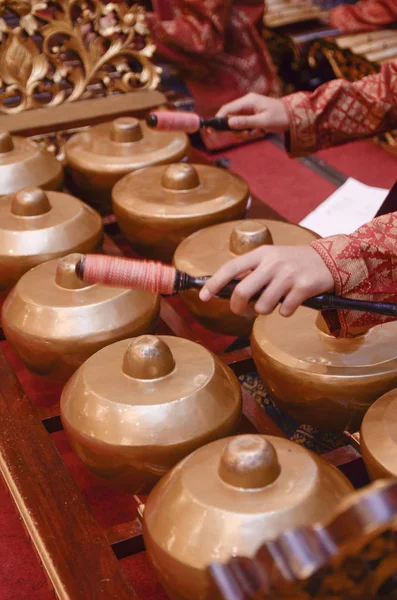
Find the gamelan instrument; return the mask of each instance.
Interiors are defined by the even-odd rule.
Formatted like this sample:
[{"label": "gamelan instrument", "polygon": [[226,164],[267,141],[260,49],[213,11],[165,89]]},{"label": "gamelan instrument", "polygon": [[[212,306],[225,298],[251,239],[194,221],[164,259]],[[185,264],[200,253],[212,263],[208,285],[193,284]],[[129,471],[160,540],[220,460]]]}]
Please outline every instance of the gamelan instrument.
[{"label": "gamelan instrument", "polygon": [[[256,319],[251,336],[252,354],[259,374],[274,402],[286,412],[300,422],[327,429],[356,431],[367,409],[381,395],[397,385],[397,352],[395,348],[395,336],[397,332],[397,321],[385,324],[347,339],[336,339],[330,335],[321,315],[305,307],[318,310],[343,309],[377,313],[397,316],[397,305],[390,303],[375,303],[339,297],[330,294],[322,294],[307,300],[292,317],[286,319],[277,312]],[[170,295],[192,289],[196,291],[202,288],[208,278],[191,276],[168,265],[158,263],[97,255],[87,255],[76,265],[76,273],[83,281],[146,290],[156,293]],[[239,281],[233,281],[220,292],[220,296],[228,299]]]},{"label": "gamelan instrument", "polygon": [[146,548],[159,580],[172,600],[200,600],[215,597],[209,594],[210,580],[207,569],[212,562],[226,562],[236,555],[253,557],[264,542],[275,538],[293,527],[308,526],[328,519],[343,498],[347,497],[354,490],[348,480],[333,466],[301,446],[283,438],[253,434],[248,434],[219,440],[201,447],[181,462],[155,486],[143,508],[143,533]]},{"label": "gamelan instrument", "polygon": [[0,290],[9,290],[23,274],[33,267],[43,262],[63,256],[73,252],[88,252],[97,250],[102,245],[103,233],[102,220],[96,211],[71,195],[54,191],[45,191],[36,187],[28,187],[6,196],[0,202]]},{"label": "gamelan instrument", "polygon": [[[112,286],[139,289],[165,295],[172,295],[192,289],[201,290],[210,277],[193,277],[170,266],[159,262],[138,260],[109,256],[99,255],[87,255],[81,258],[76,265],[76,274],[83,281],[90,283],[99,283]],[[397,304],[365,301],[346,298],[327,293],[308,298],[302,305],[318,310],[354,310],[390,316],[397,317]],[[220,298],[230,298],[240,280],[233,280],[217,293]],[[263,291],[262,290],[253,296],[253,300],[258,299]]]},{"label": "gamelan instrument", "polygon": [[[146,492],[178,462],[202,445],[236,432],[241,416],[241,388],[235,375],[221,360],[202,346],[191,341],[171,336],[153,336],[145,335],[131,340],[124,340],[106,347],[87,360],[65,386],[61,399],[61,414],[63,425],[72,446],[87,468],[100,477],[110,486],[132,493]],[[185,510],[180,504],[181,514]]]},{"label": "gamelan instrument", "polygon": [[327,16],[328,12],[318,5],[309,0],[268,0],[266,4],[266,8],[264,16],[264,26],[271,28],[276,28],[308,21],[324,19]]},{"label": "gamelan instrument", "polygon": [[112,200],[113,210],[121,230],[125,236],[139,253],[145,257],[166,261],[171,261],[178,244],[194,232],[210,225],[243,217],[250,199],[249,187],[244,179],[223,169],[207,165],[178,163],[167,166],[155,166],[127,175],[116,184],[112,192]]},{"label": "gamelan instrument", "polygon": [[224,564],[217,558],[209,568],[209,573],[214,583],[208,598],[223,600],[329,600],[394,600],[397,596],[397,483],[395,478],[375,483],[344,498],[333,515],[324,522],[291,529],[261,545],[255,555],[237,552]]},{"label": "gamelan instrument", "polygon": [[333,40],[336,46],[343,51],[349,51],[356,55],[360,56],[372,63],[381,64],[394,59],[397,55],[397,31],[393,30],[381,30],[372,32],[353,34],[346,34],[338,36]]},{"label": "gamelan instrument", "polygon": [[211,128],[218,131],[231,131],[228,122],[228,118],[216,117],[205,119],[195,113],[186,111],[167,111],[155,111],[150,113],[146,120],[147,125],[159,131],[181,131],[187,133],[193,133],[197,132],[202,128]]},{"label": "gamelan instrument", "polygon": [[[203,229],[191,235],[178,246],[173,259],[174,266],[181,271],[186,272],[195,277],[201,278],[213,275],[223,264],[236,257],[264,245],[299,245],[308,244],[317,237],[315,233],[296,225],[276,221],[262,220],[244,220],[228,222]],[[204,326],[218,333],[235,336],[249,336],[256,314],[251,303],[245,315],[236,315],[231,312],[229,301],[218,296],[205,303],[200,300],[198,291],[194,289],[189,289],[180,296],[191,311]]]},{"label": "gamelan instrument", "polygon": [[392,390],[380,397],[369,409],[365,415],[361,426],[360,435],[360,450],[370,477],[373,479],[385,478],[390,477],[397,478],[397,388]]},{"label": "gamelan instrument", "polygon": [[[197,298],[204,281],[230,259],[265,244],[309,244],[317,235],[299,226],[267,220],[242,220],[251,198],[248,184],[236,175],[213,167],[185,163],[191,145],[186,134],[207,126],[221,131],[228,128],[227,119],[206,120],[197,115],[156,114],[157,124],[127,117],[92,126],[93,122],[128,113],[144,114],[167,103],[158,90],[159,69],[149,61],[154,48],[141,4],[65,1],[52,3],[0,2],[2,107],[1,123],[8,119],[66,157],[68,173],[84,199],[104,212],[113,209],[123,235],[146,259],[175,260],[172,267],[100,256],[104,228],[98,213],[70,195],[52,191],[62,183],[62,165],[32,142],[0,133],[0,287],[9,292],[0,314],[5,338],[0,347],[0,469],[56,595],[66,599],[125,600],[135,597],[135,585],[116,561],[124,552],[143,550],[143,538],[155,570],[172,600],[219,600],[211,591],[210,564],[226,563],[236,555],[252,560],[263,545],[283,536],[276,558],[287,568],[278,574],[295,581],[293,569],[316,566],[358,527],[369,535],[367,504],[344,520],[339,539],[327,525],[342,502],[351,497],[353,486],[331,463],[285,438],[237,432],[278,430],[226,364],[230,363],[238,374],[253,372],[249,348],[216,356],[202,345],[177,335],[196,336],[222,351],[230,342],[200,331],[173,310],[180,303],[161,301],[158,293],[178,294],[205,326],[234,335],[249,335],[256,316],[252,304],[246,316],[237,317],[230,312],[229,299],[237,280],[206,304]],[[283,397],[296,405],[299,420],[325,413],[324,425],[342,425],[352,407],[366,408],[390,387],[395,387],[392,352],[397,327],[392,323],[349,340],[335,340],[315,326],[316,312],[304,306],[297,311],[302,323],[284,319],[269,342],[259,335],[263,323],[272,323],[275,315],[257,319],[253,337],[253,354],[273,398],[277,400],[279,383],[289,387]],[[332,307],[395,312],[393,305],[368,304],[324,294],[308,302],[319,310]],[[390,573],[387,562],[372,545],[374,559],[364,573],[367,579],[382,566],[381,583]],[[150,494],[142,508],[142,531],[136,519],[136,499],[117,492]],[[396,546],[381,547],[395,571]],[[361,586],[360,574],[351,560],[352,588]],[[269,348],[280,347],[267,379]],[[378,501],[384,520],[390,517],[391,495],[388,506]],[[105,518],[100,524],[87,506],[86,501]],[[105,221],[108,233],[118,231],[110,218]],[[290,529],[309,533],[298,541]],[[308,341],[310,334],[320,339],[320,348]],[[306,600],[319,581],[311,579]],[[37,408],[29,400],[44,393]],[[241,570],[237,581],[249,591]],[[104,24],[102,17],[107,14],[116,24]],[[59,410],[67,440],[60,430]]]},{"label": "gamelan instrument", "polygon": [[189,140],[185,133],[156,131],[147,126],[146,122],[133,118],[125,117],[116,119],[112,122],[99,124],[72,136],[65,145],[65,156],[73,178],[83,198],[104,211],[110,210],[111,191],[113,187],[123,176],[134,171],[153,165],[173,163],[186,158],[189,154],[190,146]]},{"label": "gamelan instrument", "polygon": [[329,430],[343,430],[357,432],[366,411],[383,394],[397,386],[397,321],[383,324],[349,338],[337,339],[330,335],[322,316],[307,308],[301,306],[291,318],[285,319],[276,311],[265,317],[258,317],[254,324],[251,337],[252,355],[259,374],[270,396],[279,407],[299,422]]},{"label": "gamelan instrument", "polygon": [[156,326],[159,313],[159,296],[146,292],[121,289],[83,283],[75,274],[76,265],[83,256],[79,254],[73,254],[63,258],[43,263],[24,274],[12,290],[3,304],[1,317],[3,332],[26,366],[36,374],[48,376],[63,384],[86,359],[103,347],[118,340],[153,331]]},{"label": "gamelan instrument", "polygon": [[63,169],[60,162],[51,154],[45,150],[40,148],[35,142],[27,138],[12,136],[6,132],[0,132],[0,178],[1,184],[0,197],[17,192],[20,188],[35,186],[50,190],[61,189],[63,182]]}]

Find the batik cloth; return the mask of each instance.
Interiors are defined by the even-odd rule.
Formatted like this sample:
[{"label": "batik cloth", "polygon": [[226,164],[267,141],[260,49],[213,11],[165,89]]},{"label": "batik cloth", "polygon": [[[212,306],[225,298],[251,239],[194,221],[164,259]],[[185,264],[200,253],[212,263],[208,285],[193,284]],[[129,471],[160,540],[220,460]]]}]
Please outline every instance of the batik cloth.
[{"label": "batik cloth", "polygon": [[[155,12],[148,15],[153,40],[157,48],[157,58],[171,62],[180,69],[194,100],[197,113],[204,117],[212,117],[222,105],[251,92],[275,96],[280,96],[281,87],[271,58],[266,45],[260,34],[263,20],[264,4],[263,0],[255,2],[230,0],[156,0],[154,4]],[[219,149],[243,141],[240,134],[203,131],[202,136],[207,148],[211,150]]]},{"label": "batik cloth", "polygon": [[353,83],[341,79],[337,79],[322,85],[314,92],[300,92],[284,97],[283,101],[288,111],[290,123],[290,131],[287,138],[287,148],[291,155],[298,156],[310,154],[319,149],[337,145],[350,141],[368,137],[397,128],[397,62],[383,64],[380,73],[368,76]]},{"label": "batik cloth", "polygon": [[[397,212],[376,218],[350,235],[338,235],[313,242],[312,246],[324,260],[332,274],[335,282],[335,293],[347,297],[363,300],[397,302]],[[325,315],[330,332],[337,337],[345,337],[359,333],[379,324],[394,320],[390,317],[354,311],[327,311]]]},{"label": "batik cloth", "polygon": [[[397,62],[382,65],[381,72],[353,83],[342,80],[334,80],[319,87],[314,93],[300,92],[283,98],[290,120],[290,130],[286,140],[287,150],[294,156],[309,154],[320,149],[380,133],[397,127]],[[346,297],[368,300],[397,301],[397,212],[379,217],[350,235],[339,235],[313,242],[312,245],[325,261],[335,280],[335,292]],[[387,317],[350,311],[328,311],[325,315],[330,330],[336,337],[345,337],[389,320]]]},{"label": "batik cloth", "polygon": [[353,5],[348,5],[344,4],[337,7],[330,11],[329,16],[330,25],[335,28],[343,32],[359,32],[376,30],[393,23],[397,21],[397,0],[362,0]]}]

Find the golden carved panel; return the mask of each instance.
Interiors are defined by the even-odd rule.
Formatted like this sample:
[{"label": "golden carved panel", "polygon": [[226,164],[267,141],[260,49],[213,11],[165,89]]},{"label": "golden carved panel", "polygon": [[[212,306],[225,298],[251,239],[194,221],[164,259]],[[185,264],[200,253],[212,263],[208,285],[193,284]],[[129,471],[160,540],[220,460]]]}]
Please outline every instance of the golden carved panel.
[{"label": "golden carved panel", "polygon": [[31,109],[56,105],[84,98],[156,88],[160,78],[160,69],[150,62],[154,49],[145,20],[145,9],[139,4],[130,5],[126,2],[106,2],[99,0],[55,0],[51,1],[31,0],[0,0],[0,113],[12,114]]}]

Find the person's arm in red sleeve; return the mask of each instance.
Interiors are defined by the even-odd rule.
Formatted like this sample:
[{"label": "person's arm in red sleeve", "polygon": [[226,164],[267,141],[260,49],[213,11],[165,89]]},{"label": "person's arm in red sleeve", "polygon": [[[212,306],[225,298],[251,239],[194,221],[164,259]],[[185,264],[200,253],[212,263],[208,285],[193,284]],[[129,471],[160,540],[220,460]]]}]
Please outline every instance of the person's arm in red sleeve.
[{"label": "person's arm in red sleeve", "polygon": [[286,136],[286,148],[292,156],[308,155],[320,149],[371,136],[397,128],[397,61],[382,65],[380,73],[368,76],[353,83],[339,78],[322,85],[313,92],[299,92],[277,99],[253,93],[248,94],[221,107],[216,116],[227,117],[230,127],[235,130],[257,129],[269,132],[284,132]]},{"label": "person's arm in red sleeve", "polygon": [[[397,213],[389,213],[363,226],[350,235],[338,235],[317,240],[308,245],[300,246],[262,246],[227,262],[211,277],[200,292],[200,299],[205,303],[236,277],[242,279],[235,288],[230,300],[230,309],[237,314],[244,314],[253,298],[257,294],[254,306],[256,313],[264,315],[269,314],[280,304],[279,313],[286,317],[291,316],[303,302],[312,296],[326,292],[360,300],[397,302]],[[349,337],[396,318],[350,310],[327,310],[322,313],[331,334],[337,337]]]},{"label": "person's arm in red sleeve", "polygon": [[287,150],[294,156],[310,154],[320,149],[367,137],[397,128],[397,61],[383,65],[379,74],[371,75],[353,83],[338,79],[322,85],[314,93],[300,92],[284,97],[282,101],[288,114]]},{"label": "person's arm in red sleeve", "polygon": [[336,7],[329,12],[329,21],[331,26],[341,31],[350,33],[376,30],[393,23],[397,21],[397,0],[362,0],[354,5],[341,5]]},{"label": "person's arm in red sleeve", "polygon": [[159,54],[167,56],[177,61],[178,51],[183,53],[181,59],[186,61],[186,53],[210,57],[217,54],[223,50],[225,30],[231,6],[231,0],[177,0],[173,5],[175,16],[172,20],[161,20],[157,13],[152,13],[148,18],[150,22],[151,32]]},{"label": "person's arm in red sleeve", "polygon": [[[397,302],[397,213],[391,213],[378,218],[363,226],[350,235],[338,235],[314,241],[310,244],[318,253],[324,261],[332,275],[335,283],[335,293],[342,296],[364,300],[390,302]],[[345,337],[350,336],[379,324],[393,320],[392,318],[374,314],[351,311],[325,311],[324,316],[330,331],[335,337]]]}]

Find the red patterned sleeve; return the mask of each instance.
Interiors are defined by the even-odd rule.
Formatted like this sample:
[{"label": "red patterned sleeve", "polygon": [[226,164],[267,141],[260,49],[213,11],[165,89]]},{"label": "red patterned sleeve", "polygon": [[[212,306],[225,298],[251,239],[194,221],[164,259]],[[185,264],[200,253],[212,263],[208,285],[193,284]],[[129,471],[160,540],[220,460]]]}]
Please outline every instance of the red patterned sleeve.
[{"label": "red patterned sleeve", "polygon": [[397,0],[362,0],[354,5],[340,5],[331,10],[329,14],[329,19],[332,27],[344,32],[349,32],[370,31],[378,29],[383,26],[391,24],[397,21]]},{"label": "red patterned sleeve", "polygon": [[[363,226],[351,235],[338,235],[314,241],[311,245],[322,257],[332,274],[335,282],[335,293],[346,297],[364,300],[397,302],[397,213],[391,213],[375,219],[371,222]],[[324,315],[331,333],[337,337],[347,337],[363,330],[394,319],[389,317],[353,311],[327,311]]]},{"label": "red patterned sleeve", "polygon": [[181,60],[186,63],[186,53],[198,54],[209,57],[215,55],[223,50],[225,29],[231,5],[231,0],[181,0],[173,2],[174,17],[170,20],[162,20],[160,15],[154,14],[149,16],[151,29],[159,54],[169,55],[174,61],[178,62],[178,51],[182,51]]},{"label": "red patterned sleeve", "polygon": [[289,114],[290,128],[286,141],[287,148],[292,156],[310,154],[319,149],[337,145],[397,128],[397,61],[383,65],[379,74],[371,75],[353,83],[339,79],[323,84],[314,92],[300,92],[284,97],[283,101]]}]

